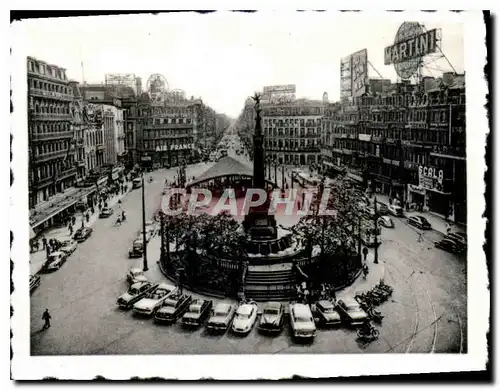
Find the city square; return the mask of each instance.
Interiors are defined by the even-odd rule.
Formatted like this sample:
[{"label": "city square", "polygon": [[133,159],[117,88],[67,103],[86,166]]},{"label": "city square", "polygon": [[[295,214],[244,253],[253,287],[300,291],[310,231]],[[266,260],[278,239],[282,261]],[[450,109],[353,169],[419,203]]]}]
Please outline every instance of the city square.
[{"label": "city square", "polygon": [[[210,43],[218,35],[206,26],[203,44],[189,35],[181,47],[166,42],[172,53],[183,53],[167,68],[157,57],[145,55],[124,66],[124,42],[116,47],[116,63],[107,52],[97,64],[96,49],[82,41],[76,58],[66,58],[32,46],[24,59],[28,90],[27,98],[29,241],[29,353],[31,357],[142,355],[228,355],[427,354],[468,355],[471,350],[471,265],[471,232],[466,97],[468,82],[464,60],[464,27],[459,23],[400,21],[379,27],[379,36],[345,42],[317,67],[318,76],[327,67],[335,68],[335,83],[313,79],[315,60],[302,59],[312,69],[306,77],[294,63],[280,76],[263,71],[263,57],[274,67],[279,51],[298,43],[279,27],[274,45],[246,30],[254,43],[244,50],[237,38],[229,39],[228,48]],[[236,54],[209,77],[195,76],[203,68],[192,49],[206,44],[209,62],[232,47]],[[162,34],[146,39],[141,53],[162,40]],[[235,67],[252,64],[247,81]],[[313,24],[301,36],[313,37],[316,33]]]}]

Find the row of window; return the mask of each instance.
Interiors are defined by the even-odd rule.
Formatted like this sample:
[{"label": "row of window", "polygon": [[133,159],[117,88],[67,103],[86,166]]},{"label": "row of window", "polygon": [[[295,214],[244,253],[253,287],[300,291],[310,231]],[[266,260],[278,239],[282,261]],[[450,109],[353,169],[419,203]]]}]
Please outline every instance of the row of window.
[{"label": "row of window", "polygon": [[65,151],[69,150],[69,141],[67,140],[60,140],[56,141],[52,141],[39,144],[35,145],[34,148],[34,155],[37,156],[43,155],[49,153],[61,151]]},{"label": "row of window", "polygon": [[[313,164],[317,162],[319,157],[313,154],[306,154],[308,155],[293,153],[285,153],[282,155],[271,153],[267,156],[269,156],[270,160],[281,163],[293,165],[304,165],[308,164],[309,165]],[[274,177],[274,174],[271,175]]]},{"label": "row of window", "polygon": [[152,139],[170,137],[192,137],[192,132],[186,132],[184,128],[182,131],[179,131],[170,129],[168,129],[163,130],[154,130],[144,131],[143,136],[146,139]]},{"label": "row of window", "polygon": [[282,127],[291,126],[295,125],[296,126],[300,124],[301,127],[310,127],[321,126],[321,118],[309,119],[290,118],[280,119],[272,119],[264,118],[263,120],[264,126],[273,126]]},{"label": "row of window", "polygon": [[311,139],[308,140],[300,139],[300,143],[298,139],[292,140],[285,139],[285,140],[280,139],[276,140],[266,140],[265,147],[271,149],[282,148],[289,149],[310,148],[314,148],[319,147],[319,143],[315,139],[311,140]]},{"label": "row of window", "polygon": [[70,114],[69,107],[69,103],[49,103],[49,101],[41,100],[37,99],[34,104],[35,113],[58,114]]},{"label": "row of window", "polygon": [[40,90],[65,94],[70,94],[70,89],[69,87],[65,85],[61,85],[53,83],[46,81],[38,80],[33,78],[29,78],[28,81],[29,88],[40,89]]},{"label": "row of window", "polygon": [[[264,107],[262,111],[263,116],[306,116],[321,115],[323,108],[321,107]],[[252,106],[251,111],[254,110]]]},{"label": "row of window", "polygon": [[36,170],[32,170],[32,178],[38,181],[42,180],[46,178],[52,178],[57,173],[61,173],[66,170],[74,166],[74,161],[73,156],[68,156],[68,158],[65,162],[59,161],[55,162],[51,162],[41,165],[37,166]]},{"label": "row of window", "polygon": [[264,130],[264,137],[284,137],[282,136],[290,137],[302,137],[306,136],[311,137],[319,137],[321,132],[321,127],[313,128],[269,128],[265,127]]},{"label": "row of window", "polygon": [[344,121],[348,122],[364,120],[378,123],[393,122],[425,122],[429,121],[435,123],[447,123],[449,119],[449,109],[434,109],[424,110],[420,109],[418,110],[392,111],[386,111],[372,112],[367,114],[351,115],[337,115],[333,117],[324,119],[323,124],[328,126],[328,125]]},{"label": "row of window", "polygon": [[103,132],[99,131],[93,131],[91,132],[87,132],[86,135],[86,145],[89,146],[94,146],[103,144]]},{"label": "row of window", "polygon": [[33,72],[50,77],[62,80],[67,80],[66,74],[64,70],[51,65],[41,63],[28,59],[28,71]]},{"label": "row of window", "polygon": [[176,118],[169,117],[165,118],[155,118],[152,120],[150,120],[146,123],[149,125],[173,124],[191,124],[191,118],[182,118],[184,117]]},{"label": "row of window", "polygon": [[61,132],[70,131],[70,124],[66,122],[38,122],[33,125],[32,128],[34,130],[34,134],[43,134],[48,133]]}]

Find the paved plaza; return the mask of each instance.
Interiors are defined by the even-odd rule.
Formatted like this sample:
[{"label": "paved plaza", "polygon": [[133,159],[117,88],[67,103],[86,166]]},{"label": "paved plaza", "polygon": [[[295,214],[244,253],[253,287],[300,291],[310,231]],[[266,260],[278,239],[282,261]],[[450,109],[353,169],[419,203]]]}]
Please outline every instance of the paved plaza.
[{"label": "paved plaza", "polygon": [[[41,285],[31,295],[31,355],[162,354],[215,354],[242,353],[266,354],[285,353],[368,353],[381,352],[402,353],[465,352],[467,330],[466,259],[435,248],[433,242],[443,237],[439,229],[424,232],[422,242],[417,242],[417,231],[406,224],[404,219],[395,219],[395,229],[383,229],[379,251],[380,264],[373,264],[373,251],[368,254],[369,273],[366,280],[361,277],[352,285],[337,293],[337,297],[350,296],[373,287],[382,279],[395,289],[391,299],[379,307],[385,318],[379,327],[380,339],[368,344],[357,342],[355,330],[344,328],[326,330],[320,329],[313,343],[306,345],[294,343],[288,327],[277,337],[263,336],[254,328],[246,338],[237,337],[230,334],[215,336],[207,334],[204,328],[192,331],[184,330],[179,323],[171,326],[155,325],[151,319],[137,318],[130,312],[121,311],[116,306],[116,299],[128,288],[124,277],[130,268],[142,265],[142,259],[128,259],[128,250],[141,228],[141,189],[134,189],[122,197],[122,207],[127,213],[127,222],[115,228],[113,218],[92,220],[93,235],[78,247],[61,269],[54,273],[41,275]],[[177,169],[163,169],[152,172],[153,182],[146,182],[146,217],[150,218],[159,207],[165,180],[173,181]],[[148,245],[149,270],[146,274],[149,280],[165,281],[157,263],[160,256],[160,240],[157,235]],[[199,176],[212,165],[201,163],[187,167],[187,177]],[[52,328],[42,332],[42,313],[48,307],[52,316]],[[247,163],[242,156],[234,156]]]}]

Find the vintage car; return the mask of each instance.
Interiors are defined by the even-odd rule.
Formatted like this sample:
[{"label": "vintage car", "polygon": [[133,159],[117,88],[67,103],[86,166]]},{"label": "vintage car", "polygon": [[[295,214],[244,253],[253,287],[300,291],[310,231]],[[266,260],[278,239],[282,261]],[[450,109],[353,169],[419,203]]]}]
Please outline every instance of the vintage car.
[{"label": "vintage car", "polygon": [[189,307],[189,306],[192,301],[192,296],[185,294],[181,294],[178,290],[176,293],[172,294],[166,299],[164,300],[162,304],[157,310],[154,318],[156,322],[172,324],[182,317]]},{"label": "vintage car", "polygon": [[284,321],[284,304],[277,302],[267,302],[264,307],[262,313],[258,326],[258,330],[262,332],[278,333],[282,330]]},{"label": "vintage car", "polygon": [[251,330],[257,318],[258,305],[254,302],[248,303],[243,303],[238,306],[235,316],[233,320],[231,330],[235,333],[244,335],[248,334]]},{"label": "vintage car", "polygon": [[41,279],[39,275],[30,275],[29,283],[30,285],[30,293],[32,292],[40,285]]},{"label": "vintage car", "polygon": [[432,229],[431,225],[427,220],[426,218],[422,216],[417,215],[415,216],[411,216],[407,219],[409,224],[414,226],[423,230],[428,230]]},{"label": "vintage car", "polygon": [[99,214],[99,218],[107,218],[111,216],[114,212],[113,208],[105,207],[103,208],[102,208]]},{"label": "vintage car", "polygon": [[353,298],[345,298],[337,301],[337,310],[340,315],[342,319],[352,326],[356,326],[364,324],[368,319],[368,314],[362,309],[357,301]]},{"label": "vintage car", "polygon": [[148,293],[156,288],[159,284],[146,281],[142,281],[144,282],[139,282],[132,285],[127,292],[123,294],[118,298],[117,303],[118,306],[123,309],[130,309],[138,301]]},{"label": "vintage car", "polygon": [[462,247],[465,249],[466,246],[467,248],[467,237],[465,233],[456,232],[452,232],[452,233],[446,235],[445,238],[453,241],[460,247]]},{"label": "vintage car", "polygon": [[165,299],[166,299],[176,290],[175,286],[163,283],[156,288],[156,289],[151,291],[147,294],[144,297],[134,304],[133,308],[133,312],[136,314],[149,316],[154,314],[157,309],[161,306]]},{"label": "vintage car", "polygon": [[446,251],[452,253],[457,254],[463,251],[463,246],[450,239],[445,238],[441,240],[434,243],[435,247]]},{"label": "vintage car", "polygon": [[383,215],[383,216],[388,214],[389,213],[388,206],[385,204],[379,201],[377,201],[377,212],[379,215]]},{"label": "vintage car", "polygon": [[404,211],[402,207],[397,205],[389,205],[388,208],[388,213],[396,217],[403,217],[404,215]]},{"label": "vintage car", "polygon": [[188,309],[182,318],[182,324],[187,327],[197,327],[203,324],[210,314],[213,306],[212,300],[196,299],[190,304]]},{"label": "vintage car", "polygon": [[134,178],[132,182],[132,189],[136,189],[141,187],[142,185],[142,179],[140,178]]},{"label": "vintage car", "polygon": [[93,229],[89,227],[82,227],[84,228],[79,228],[75,233],[73,237],[74,240],[79,243],[83,242],[89,237],[90,237],[93,231]]},{"label": "vintage car", "polygon": [[316,315],[319,319],[319,324],[323,326],[333,326],[341,324],[341,316],[335,308],[335,306],[331,301],[327,300],[321,300],[316,303],[315,308]]},{"label": "vintage car", "polygon": [[143,270],[139,268],[131,268],[127,274],[126,279],[128,284],[130,285],[134,284],[138,282],[147,281],[147,277],[144,274]]},{"label": "vintage car", "polygon": [[49,255],[42,267],[42,271],[47,272],[58,270],[66,261],[67,259],[67,254],[61,251],[57,251],[49,254]]},{"label": "vintage car", "polygon": [[298,303],[290,304],[289,311],[290,309],[290,322],[293,336],[298,339],[313,339],[316,335],[316,328],[312,313],[308,305]]},{"label": "vintage car", "polygon": [[380,226],[382,226],[388,228],[394,228],[394,221],[388,216],[381,216],[378,220],[379,227]]},{"label": "vintage car", "polygon": [[74,240],[70,239],[66,239],[61,241],[62,246],[59,249],[60,251],[65,253],[69,256],[71,254],[75,251],[77,247],[77,243]]},{"label": "vintage car", "polygon": [[207,330],[214,332],[225,332],[230,326],[236,310],[234,305],[229,303],[221,302],[216,305],[210,318],[207,324]]},{"label": "vintage car", "polygon": [[129,258],[137,258],[142,257],[143,253],[143,242],[142,238],[140,239],[138,239],[134,240],[132,247],[129,251]]}]

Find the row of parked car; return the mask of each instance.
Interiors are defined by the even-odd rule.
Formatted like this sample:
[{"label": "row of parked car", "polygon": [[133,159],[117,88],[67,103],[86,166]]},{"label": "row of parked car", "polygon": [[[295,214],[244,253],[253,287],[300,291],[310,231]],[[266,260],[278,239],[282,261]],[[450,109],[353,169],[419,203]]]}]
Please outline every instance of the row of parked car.
[{"label": "row of parked car", "polygon": [[[206,329],[210,332],[224,333],[229,329],[235,334],[246,335],[251,331],[257,321],[258,313],[258,305],[254,302],[243,302],[237,305],[229,302],[221,302],[214,305],[213,301],[205,299],[193,299],[190,295],[181,293],[175,286],[164,283],[158,284],[147,280],[140,269],[132,269],[127,276],[127,282],[131,285],[128,291],[118,298],[117,303],[118,307],[125,310],[132,310],[135,315],[153,317],[155,322],[171,324],[181,320],[183,326],[190,327],[199,327],[206,324]],[[369,320],[368,314],[363,310],[355,299],[342,299],[334,303],[327,300],[321,300],[311,307],[301,303],[294,303],[289,305],[290,324],[294,338],[302,339],[314,338],[316,334],[316,322],[321,326],[333,326],[345,323],[352,326],[362,325]],[[285,304],[278,302],[267,302],[264,306],[258,325],[259,331],[267,333],[280,333],[285,323]]]},{"label": "row of parked car", "polygon": [[[142,257],[144,248],[143,235],[143,230],[141,229],[138,233],[136,239],[133,241],[132,246],[129,251],[129,258],[138,258]],[[146,240],[146,245],[154,237],[158,230],[158,229],[154,221],[146,221],[146,230],[145,228],[146,234],[145,236]]]},{"label": "row of parked car", "polygon": [[[72,238],[57,239],[61,245],[58,250],[50,253],[44,262],[39,272],[46,273],[58,270],[66,262],[69,257],[77,248],[77,244],[85,241],[93,233],[93,229],[89,227],[85,227],[77,229]],[[30,293],[34,291],[39,286],[41,282],[40,276],[38,275],[30,275]]]}]

